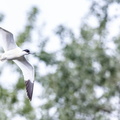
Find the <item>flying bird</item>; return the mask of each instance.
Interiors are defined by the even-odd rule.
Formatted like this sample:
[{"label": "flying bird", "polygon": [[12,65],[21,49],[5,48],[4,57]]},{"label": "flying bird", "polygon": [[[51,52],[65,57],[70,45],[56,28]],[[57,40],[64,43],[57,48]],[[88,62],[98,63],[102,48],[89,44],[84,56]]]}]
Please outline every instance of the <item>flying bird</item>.
[{"label": "flying bird", "polygon": [[0,55],[0,61],[8,60],[12,60],[13,61],[19,66],[22,71],[24,77],[26,88],[27,95],[30,101],[32,100],[33,91],[34,83],[34,69],[32,65],[28,62],[24,56],[27,55],[31,54],[30,53],[30,50],[26,49],[22,50],[21,48],[17,46],[14,40],[13,35],[12,33],[0,27],[0,45],[3,47],[4,51],[5,52]]}]

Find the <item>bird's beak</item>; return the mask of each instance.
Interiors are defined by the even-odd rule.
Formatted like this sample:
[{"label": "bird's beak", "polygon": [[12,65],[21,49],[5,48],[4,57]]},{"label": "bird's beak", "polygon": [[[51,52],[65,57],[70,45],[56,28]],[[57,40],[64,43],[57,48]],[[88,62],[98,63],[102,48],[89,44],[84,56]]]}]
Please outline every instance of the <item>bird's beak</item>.
[{"label": "bird's beak", "polygon": [[30,54],[36,54],[34,52],[30,52]]}]

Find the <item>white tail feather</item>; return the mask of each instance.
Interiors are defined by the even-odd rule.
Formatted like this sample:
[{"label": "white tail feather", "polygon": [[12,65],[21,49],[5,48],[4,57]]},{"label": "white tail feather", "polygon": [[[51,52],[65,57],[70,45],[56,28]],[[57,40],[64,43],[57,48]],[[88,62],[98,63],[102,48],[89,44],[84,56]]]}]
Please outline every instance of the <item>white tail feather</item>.
[{"label": "white tail feather", "polygon": [[0,54],[0,61],[3,61],[7,59],[5,58],[3,58],[2,54]]}]

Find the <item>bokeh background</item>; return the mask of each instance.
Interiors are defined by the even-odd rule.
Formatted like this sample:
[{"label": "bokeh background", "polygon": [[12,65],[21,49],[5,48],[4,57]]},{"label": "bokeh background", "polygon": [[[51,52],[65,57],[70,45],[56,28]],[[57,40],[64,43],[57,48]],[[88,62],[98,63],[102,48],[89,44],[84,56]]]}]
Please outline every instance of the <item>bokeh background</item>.
[{"label": "bokeh background", "polygon": [[[28,0],[24,1],[14,0],[9,1],[5,0],[0,3],[0,26],[10,31],[14,34],[14,38],[16,42],[22,49],[26,48],[35,53],[34,55],[25,56],[35,68],[35,85],[33,98],[31,102],[28,99],[25,90],[25,86],[21,70],[11,61],[0,62],[0,120],[120,120],[120,48],[120,0],[44,0]],[[3,50],[1,45],[0,51],[2,54]]]}]

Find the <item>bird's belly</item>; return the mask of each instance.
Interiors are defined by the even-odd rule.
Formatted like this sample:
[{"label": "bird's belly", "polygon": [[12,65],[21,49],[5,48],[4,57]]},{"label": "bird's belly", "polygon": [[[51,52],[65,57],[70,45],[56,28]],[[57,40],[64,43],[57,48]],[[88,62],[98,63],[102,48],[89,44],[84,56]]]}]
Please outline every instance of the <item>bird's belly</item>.
[{"label": "bird's belly", "polygon": [[19,57],[21,56],[10,55],[12,54],[6,56],[7,61],[8,60],[13,60],[18,58]]},{"label": "bird's belly", "polygon": [[11,51],[6,51],[6,52],[2,54],[1,59],[4,60],[13,60],[18,58],[22,56],[19,52],[20,51],[13,50],[9,50]]}]

